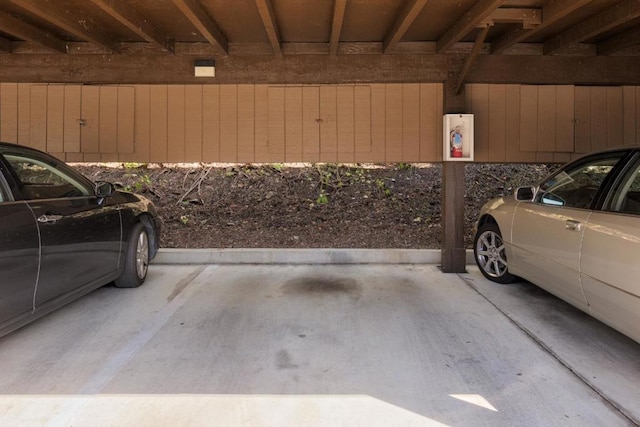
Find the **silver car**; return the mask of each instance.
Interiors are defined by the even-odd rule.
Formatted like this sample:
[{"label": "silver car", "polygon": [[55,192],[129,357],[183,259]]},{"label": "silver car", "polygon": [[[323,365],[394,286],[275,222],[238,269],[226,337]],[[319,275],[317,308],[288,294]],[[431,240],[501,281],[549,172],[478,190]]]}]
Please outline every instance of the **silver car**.
[{"label": "silver car", "polygon": [[509,283],[520,277],[541,287],[635,340],[640,342],[640,147],[635,146],[587,155],[564,166],[536,187],[518,188],[514,197],[505,197],[492,200],[482,208],[476,226],[474,249],[476,263],[484,276],[497,283]]}]

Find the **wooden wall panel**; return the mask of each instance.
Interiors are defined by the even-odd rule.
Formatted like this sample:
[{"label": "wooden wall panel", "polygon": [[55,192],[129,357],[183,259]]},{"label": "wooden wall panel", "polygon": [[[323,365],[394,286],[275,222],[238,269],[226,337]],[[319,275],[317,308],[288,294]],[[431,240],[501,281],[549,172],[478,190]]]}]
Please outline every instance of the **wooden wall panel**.
[{"label": "wooden wall panel", "polygon": [[203,161],[208,162],[220,162],[220,85],[207,85],[203,87],[203,145],[202,149]]},{"label": "wooden wall panel", "polygon": [[560,152],[570,153],[574,151],[575,147],[575,86],[562,85],[564,86],[556,86],[556,115],[556,132],[555,151]]},{"label": "wooden wall panel", "polygon": [[135,102],[135,87],[123,87],[118,87],[117,110],[117,153],[122,154],[134,153]]},{"label": "wooden wall panel", "polygon": [[220,88],[220,161],[225,162],[238,162],[238,94],[236,85],[222,85]]},{"label": "wooden wall panel", "polygon": [[354,87],[354,148],[355,158],[358,159],[364,156],[369,157],[372,150],[371,118],[372,116],[371,107],[372,109],[371,90],[370,86],[361,86],[359,85]]},{"label": "wooden wall panel", "polygon": [[489,85],[485,84],[472,85],[465,94],[466,98],[466,102],[470,110],[474,115],[474,149],[475,153],[474,158],[478,161],[488,161],[489,157],[489,146],[490,142],[489,131],[489,121],[490,117],[489,104]]},{"label": "wooden wall panel", "polygon": [[304,86],[302,89],[302,104],[303,108],[302,115],[302,160],[305,162],[320,162],[320,86]]},{"label": "wooden wall panel", "polygon": [[386,129],[385,133],[386,153],[385,161],[389,162],[400,162],[404,161],[402,149],[403,113],[402,109],[403,103],[403,91],[401,85],[393,84],[385,84],[386,92],[385,117]]},{"label": "wooden wall panel", "polygon": [[18,83],[0,83],[0,141],[14,143],[18,143]]},{"label": "wooden wall panel", "polygon": [[91,153],[99,153],[99,128],[100,92],[100,88],[96,86],[87,86],[82,88],[81,103],[81,114],[82,118],[81,133],[81,150],[84,155]]},{"label": "wooden wall panel", "polygon": [[166,85],[155,85],[150,87],[150,92],[149,96],[150,102],[150,162],[168,162],[167,154],[168,138],[168,90]]},{"label": "wooden wall panel", "polygon": [[31,107],[30,110],[30,119],[31,131],[30,146],[40,150],[46,151],[47,133],[47,85],[34,85],[31,87],[30,100]]},{"label": "wooden wall panel", "polygon": [[606,87],[595,87],[591,89],[591,114],[590,118],[591,142],[591,146],[589,151],[595,151],[605,149],[608,145],[608,92]]},{"label": "wooden wall panel", "polygon": [[337,86],[320,86],[320,161],[325,162],[337,162],[338,154],[338,139],[337,134],[338,130],[337,123]]},{"label": "wooden wall panel", "polygon": [[522,86],[520,100],[521,100],[520,111],[520,151],[537,152],[538,128],[538,91],[536,86]]},{"label": "wooden wall panel", "polygon": [[285,162],[302,162],[303,118],[303,91],[301,86],[294,86],[292,87],[285,87],[285,117],[284,121],[285,127]]},{"label": "wooden wall panel", "polygon": [[[260,85],[146,85],[124,86],[38,85],[24,84],[0,84],[0,139],[12,138],[20,144],[35,146],[72,161],[211,162],[428,162],[442,160],[442,104],[443,88],[441,84],[382,84],[278,86]],[[482,162],[563,162],[580,153],[625,144],[636,144],[640,135],[640,87],[589,87],[470,84],[466,86],[467,110],[475,115],[475,160]]]},{"label": "wooden wall panel", "polygon": [[118,112],[118,87],[110,86],[102,86],[99,90],[99,117],[98,124],[99,129],[98,137],[99,143],[98,152],[103,154],[106,153],[117,153]]},{"label": "wooden wall panel", "polygon": [[337,161],[341,163],[353,163],[355,160],[355,86],[338,86],[336,97],[337,119]]},{"label": "wooden wall panel", "polygon": [[485,157],[491,161],[502,162],[506,161],[506,155],[507,135],[506,130],[507,120],[507,90],[506,85],[490,85],[488,96],[489,96],[488,109],[490,113],[488,119],[488,150]]},{"label": "wooden wall panel", "polygon": [[22,83],[18,85],[18,93],[17,112],[18,116],[17,120],[18,124],[17,144],[28,146],[31,144],[31,125],[30,120],[31,112],[31,85],[29,84]]},{"label": "wooden wall panel", "polygon": [[371,154],[360,154],[359,159],[366,162],[384,162],[386,159],[386,84],[374,84],[370,86],[371,90]]},{"label": "wooden wall panel", "polygon": [[418,158],[420,162],[433,162],[442,159],[442,103],[442,89],[441,85],[427,84],[420,84],[420,104],[419,123],[420,129],[419,156]]},{"label": "wooden wall panel", "polygon": [[251,163],[255,161],[255,85],[239,85],[237,90],[238,96],[238,162]]},{"label": "wooden wall panel", "polygon": [[269,152],[269,115],[268,111],[269,101],[268,97],[269,87],[266,85],[255,85],[255,92],[255,157],[254,161],[262,163],[272,161]]},{"label": "wooden wall panel", "polygon": [[185,86],[181,85],[169,85],[167,89],[167,158],[174,162],[185,162],[185,157]]},{"label": "wooden wall panel", "polygon": [[520,150],[521,142],[520,125],[521,115],[521,85],[506,85],[505,92],[505,104],[506,108],[505,115],[505,154],[507,162],[528,162],[535,161],[535,153]]},{"label": "wooden wall panel", "polygon": [[134,162],[150,162],[150,130],[151,126],[150,95],[151,89],[149,85],[137,85],[135,88],[135,115],[134,138],[134,153],[126,157]]},{"label": "wooden wall panel", "polygon": [[420,158],[420,84],[402,84],[402,160],[406,162],[415,161]]},{"label": "wooden wall panel", "polygon": [[46,148],[49,153],[64,153],[64,147],[64,86],[60,85],[48,85],[47,98],[46,137],[47,139]]},{"label": "wooden wall panel", "polygon": [[556,103],[556,86],[541,86],[536,88],[538,92],[537,95],[537,143],[534,151],[551,152],[555,151],[556,133],[556,120],[557,116]]},{"label": "wooden wall panel", "polygon": [[622,87],[609,87],[607,90],[607,128],[608,132],[607,139],[607,147],[616,147],[624,145],[624,106],[623,91]]},{"label": "wooden wall panel", "polygon": [[623,145],[632,145],[636,143],[637,136],[638,114],[639,114],[637,102],[638,98],[637,87],[624,86],[623,89]]},{"label": "wooden wall panel", "polygon": [[285,151],[285,87],[269,87],[268,92],[268,134],[269,162],[273,158],[282,158],[284,161]]},{"label": "wooden wall panel", "polygon": [[[63,145],[62,150],[66,153],[81,153],[80,141],[81,129],[79,121],[81,117],[81,99],[82,87],[79,85],[64,85],[63,128]],[[133,153],[133,150],[129,152]]]},{"label": "wooden wall panel", "polygon": [[184,156],[185,162],[197,162],[202,161],[203,133],[203,85],[186,85],[184,95],[184,122],[185,126],[184,133]]},{"label": "wooden wall panel", "polygon": [[591,92],[589,87],[575,87],[575,151],[578,153],[587,153],[591,151]]}]

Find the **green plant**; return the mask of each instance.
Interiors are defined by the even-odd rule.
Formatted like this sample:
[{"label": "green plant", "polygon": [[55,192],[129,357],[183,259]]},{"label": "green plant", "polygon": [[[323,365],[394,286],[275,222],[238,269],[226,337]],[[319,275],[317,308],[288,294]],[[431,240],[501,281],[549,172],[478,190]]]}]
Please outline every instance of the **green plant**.
[{"label": "green plant", "polygon": [[180,221],[183,225],[187,225],[189,222],[189,217],[187,215],[184,215],[180,216]]},{"label": "green plant", "polygon": [[322,189],[316,200],[316,204],[320,205],[323,204],[328,204],[329,200],[327,195]]},{"label": "green plant", "polygon": [[376,179],[375,183],[378,188],[378,190],[382,192],[387,197],[392,195],[392,191],[387,187],[385,181],[381,179]]},{"label": "green plant", "polygon": [[131,162],[126,162],[122,164],[125,169],[135,169],[146,168],[147,166],[147,164],[145,163]]}]

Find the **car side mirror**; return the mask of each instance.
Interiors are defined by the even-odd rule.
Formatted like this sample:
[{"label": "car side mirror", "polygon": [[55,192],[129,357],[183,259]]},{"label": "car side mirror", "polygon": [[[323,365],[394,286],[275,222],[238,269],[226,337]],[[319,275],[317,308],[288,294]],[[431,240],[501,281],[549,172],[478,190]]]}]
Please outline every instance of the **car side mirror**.
[{"label": "car side mirror", "polygon": [[115,192],[115,188],[113,184],[109,182],[103,181],[98,181],[95,185],[95,193],[98,200],[98,205],[103,205],[106,198],[112,196]]},{"label": "car side mirror", "polygon": [[535,187],[518,187],[515,193],[515,196],[516,200],[521,201],[533,201],[534,199],[536,190]]}]

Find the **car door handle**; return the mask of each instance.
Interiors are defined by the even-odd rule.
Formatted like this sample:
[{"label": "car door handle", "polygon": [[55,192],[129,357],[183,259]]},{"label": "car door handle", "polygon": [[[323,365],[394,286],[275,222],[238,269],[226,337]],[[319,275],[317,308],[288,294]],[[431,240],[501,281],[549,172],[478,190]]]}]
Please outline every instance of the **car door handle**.
[{"label": "car door handle", "polygon": [[37,218],[38,222],[43,223],[54,223],[62,219],[64,217],[61,215],[54,215],[50,214],[48,215],[41,215],[41,216]]},{"label": "car door handle", "polygon": [[581,222],[574,220],[566,220],[565,225],[565,229],[572,231],[581,232],[583,227]]}]

